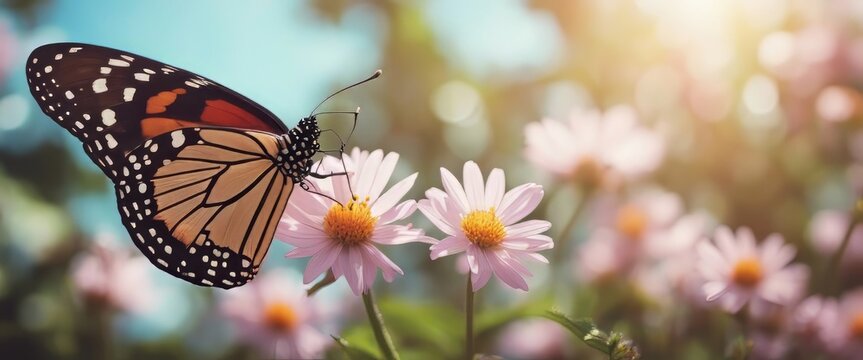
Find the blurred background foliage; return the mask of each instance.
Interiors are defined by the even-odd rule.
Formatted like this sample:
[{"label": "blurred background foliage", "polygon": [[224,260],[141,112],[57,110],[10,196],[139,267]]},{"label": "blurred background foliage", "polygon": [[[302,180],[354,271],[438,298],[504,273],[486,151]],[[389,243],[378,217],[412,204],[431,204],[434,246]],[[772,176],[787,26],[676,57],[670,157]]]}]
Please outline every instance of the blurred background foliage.
[{"label": "blurred background foliage", "polygon": [[[782,0],[754,1],[733,0],[423,1],[261,1],[246,3],[219,1],[139,1],[7,0],[0,2],[0,353],[11,358],[94,358],[102,356],[121,358],[266,358],[238,342],[230,324],[219,316],[216,290],[197,288],[150,268],[155,305],[145,312],[95,310],[76,290],[70,274],[74,264],[100,237],[120,247],[131,247],[121,224],[109,183],[83,153],[78,143],[39,111],[27,90],[23,61],[32,49],[44,43],[64,41],[91,43],[127,50],[200,73],[252,98],[292,125],[333,90],[383,68],[382,78],[338,97],[325,107],[334,111],[363,107],[358,128],[349,146],[398,152],[401,156],[396,175],[421,174],[409,197],[422,198],[424,189],[440,186],[439,167],[458,171],[466,160],[477,161],[485,172],[495,167],[506,170],[509,186],[534,181],[546,186],[546,198],[533,216],[551,220],[557,244],[552,269],[563,269],[563,277],[551,277],[557,271],[538,266],[527,294],[496,285],[478,294],[478,349],[510,357],[589,358],[599,355],[565,334],[537,355],[508,354],[501,346],[502,329],[516,320],[554,307],[575,316],[590,316],[604,328],[620,330],[633,339],[647,359],[722,359],[742,330],[732,316],[697,307],[668,308],[626,276],[599,283],[578,279],[575,251],[597,227],[598,211],[584,212],[570,233],[559,233],[587,193],[540,170],[523,157],[526,125],[544,118],[567,120],[574,109],[607,109],[617,105],[631,105],[643,125],[663,135],[666,156],[660,167],[646,178],[608,192],[609,197],[625,198],[646,185],[677,193],[687,210],[705,212],[717,223],[752,227],[759,239],[776,231],[799,250],[797,260],[813,267],[813,275],[825,266],[825,255],[815,250],[809,231],[812,216],[822,209],[850,212],[861,188],[863,51],[863,3],[852,1]],[[421,245],[387,250],[407,273],[392,284],[377,284],[383,312],[404,358],[451,358],[461,356],[463,276],[455,271],[455,258],[432,263]],[[378,353],[360,305],[341,282],[319,293],[341,310],[335,331],[355,346]],[[278,267],[301,269],[305,262],[283,260],[287,246],[275,240],[262,273]],[[854,266],[838,274],[845,290],[861,284]],[[349,122],[335,117],[321,119],[322,125],[347,134]],[[428,221],[416,215],[414,224],[432,230]],[[811,359],[806,352],[782,356]],[[817,276],[813,276],[813,291],[820,292]],[[329,356],[342,356],[334,347]]]}]

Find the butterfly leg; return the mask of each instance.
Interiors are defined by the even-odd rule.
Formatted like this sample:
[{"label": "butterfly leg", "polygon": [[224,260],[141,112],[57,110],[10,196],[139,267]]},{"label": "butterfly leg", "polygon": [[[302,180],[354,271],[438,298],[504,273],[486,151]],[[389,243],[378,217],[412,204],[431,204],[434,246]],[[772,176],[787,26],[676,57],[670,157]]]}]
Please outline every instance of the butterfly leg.
[{"label": "butterfly leg", "polygon": [[331,196],[328,195],[320,192],[315,189],[313,190],[309,185],[309,184],[304,181],[299,184],[302,189],[312,194],[315,194],[327,198],[344,207],[344,204],[343,204],[339,201]]}]

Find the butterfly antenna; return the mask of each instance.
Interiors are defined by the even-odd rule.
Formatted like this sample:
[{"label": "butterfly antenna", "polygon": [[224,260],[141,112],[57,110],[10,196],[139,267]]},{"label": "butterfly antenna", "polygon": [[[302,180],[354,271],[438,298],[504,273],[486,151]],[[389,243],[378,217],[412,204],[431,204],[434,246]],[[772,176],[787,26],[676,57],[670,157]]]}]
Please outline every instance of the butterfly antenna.
[{"label": "butterfly antenna", "polygon": [[344,91],[372,80],[376,79],[382,74],[382,70],[378,69],[370,76],[364,80],[353,84],[343,88],[333,93],[320,102],[310,113],[311,117],[319,107],[328,100],[334,96]]}]

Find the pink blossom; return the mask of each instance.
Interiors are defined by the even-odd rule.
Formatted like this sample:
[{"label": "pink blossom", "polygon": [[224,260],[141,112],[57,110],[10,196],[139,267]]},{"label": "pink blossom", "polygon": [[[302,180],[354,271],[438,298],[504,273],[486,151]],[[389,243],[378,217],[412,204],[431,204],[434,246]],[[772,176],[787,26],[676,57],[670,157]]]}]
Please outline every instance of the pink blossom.
[{"label": "pink blossom", "polygon": [[503,329],[501,334],[497,341],[497,347],[500,353],[508,358],[531,359],[560,359],[566,356],[564,351],[570,335],[560,325],[546,319],[530,319],[516,322],[509,325]]},{"label": "pink blossom", "polygon": [[839,299],[835,317],[824,319],[829,322],[825,327],[825,336],[831,350],[840,355],[841,359],[858,359],[860,354],[863,354],[863,288],[859,288],[845,294]]},{"label": "pink blossom", "polygon": [[[344,162],[349,174],[350,184],[345,176],[334,176],[324,179],[306,179],[312,189],[335,199],[339,204],[326,197],[297,189],[293,194],[277,232],[277,238],[296,247],[285,256],[289,258],[311,257],[304,273],[303,282],[309,283],[331,268],[336,278],[345,277],[353,292],[358,295],[372,288],[379,267],[386,282],[392,282],[397,274],[402,275],[403,271],[373,244],[395,245],[413,242],[435,243],[434,239],[424,236],[424,232],[409,225],[393,224],[410,216],[417,209],[416,200],[401,201],[412,186],[417,176],[416,172],[403,179],[384,192],[399,158],[397,153],[384,154],[380,149],[370,152],[354,148],[350,156],[344,156]],[[314,167],[318,172],[325,173],[344,171],[339,159],[327,157]]]},{"label": "pink blossom", "polygon": [[319,330],[327,320],[324,316],[324,312],[315,300],[307,297],[298,276],[286,269],[278,269],[264,273],[245,286],[228,290],[220,293],[219,306],[221,313],[235,325],[239,339],[257,348],[264,357],[289,358],[319,358],[323,356],[323,351],[333,342],[328,336]]},{"label": "pink blossom", "polygon": [[102,235],[94,243],[87,252],[79,256],[72,264],[72,278],[76,291],[87,301],[103,304],[119,310],[136,313],[140,313],[151,310],[155,302],[154,294],[158,293],[154,287],[151,276],[152,266],[148,260],[142,256],[136,256],[132,250],[114,245],[106,235]]},{"label": "pink blossom", "polygon": [[527,183],[505,192],[505,173],[499,169],[492,170],[486,182],[477,164],[471,161],[464,164],[463,186],[449,170],[440,168],[444,191],[434,187],[426,191],[426,199],[420,200],[419,209],[430,221],[449,236],[431,247],[431,258],[436,259],[440,257],[466,252],[474,292],[483,287],[493,274],[512,288],[527,290],[528,286],[524,278],[532,275],[521,262],[530,259],[548,263],[547,259],[536,252],[553,248],[552,238],[541,234],[550,228],[551,222],[540,220],[520,221],[535,209],[543,197],[543,191],[540,185]]},{"label": "pink blossom", "polygon": [[838,309],[836,300],[815,295],[805,299],[794,308],[791,320],[791,332],[795,334],[799,340],[801,345],[811,348],[820,347],[822,348],[831,342],[829,330],[837,320],[836,318]]},{"label": "pink blossom", "polygon": [[551,173],[560,177],[576,179],[588,185],[594,186],[607,183],[614,177],[635,178],[653,171],[660,165],[664,155],[664,142],[659,134],[639,124],[634,109],[626,106],[617,106],[601,114],[597,111],[574,111],[568,123],[547,119],[529,124],[525,127],[526,141],[525,156],[536,165]]},{"label": "pink blossom", "polygon": [[639,252],[645,246],[647,241],[666,231],[683,213],[683,202],[677,194],[659,189],[651,188],[636,193],[627,199],[618,199],[610,196],[598,198],[596,202],[596,210],[593,218],[598,228],[606,228],[612,230],[619,236],[637,247]]},{"label": "pink blossom", "polygon": [[788,265],[795,258],[796,250],[790,245],[786,245],[781,235],[775,234],[768,236],[760,246],[756,242],[755,236],[747,227],[739,228],[736,234],[724,226],[716,230],[713,242],[705,240],[697,245],[698,268],[705,281],[702,288],[708,301],[718,301],[725,310],[734,313],[749,303],[754,314],[764,311],[768,304],[789,305],[799,299],[805,288],[809,273],[808,267],[801,264]]}]

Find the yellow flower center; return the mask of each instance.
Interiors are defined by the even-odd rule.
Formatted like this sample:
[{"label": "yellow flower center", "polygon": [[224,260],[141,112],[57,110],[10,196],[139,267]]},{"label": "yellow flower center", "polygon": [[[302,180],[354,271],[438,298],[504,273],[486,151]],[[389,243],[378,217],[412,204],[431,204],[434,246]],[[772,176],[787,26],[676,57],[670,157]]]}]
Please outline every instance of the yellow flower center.
[{"label": "yellow flower center", "polygon": [[369,199],[368,196],[363,202],[357,202],[359,198],[356,196],[345,205],[336,204],[331,207],[325,216],[323,222],[323,229],[329,238],[346,246],[356,245],[370,241],[377,219],[376,217],[372,216],[368,203]]},{"label": "yellow flower center", "polygon": [[850,330],[851,335],[859,339],[863,340],[863,312],[858,312],[853,318],[851,322],[849,332]]},{"label": "yellow flower center", "polygon": [[464,217],[461,222],[461,227],[469,241],[482,248],[489,248],[499,245],[504,239],[506,235],[505,227],[501,221],[496,215],[493,208],[489,210],[478,210],[471,212]]},{"label": "yellow flower center", "polygon": [[752,287],[758,284],[763,277],[763,271],[762,266],[758,260],[754,258],[746,258],[738,261],[733,268],[731,278],[738,285],[746,287]]},{"label": "yellow flower center", "polygon": [[603,168],[593,157],[584,157],[577,165],[573,174],[575,181],[580,183],[588,187],[597,187],[603,182]]},{"label": "yellow flower center", "polygon": [[298,324],[299,320],[297,315],[293,308],[284,302],[275,302],[270,304],[265,308],[264,315],[264,322],[267,327],[273,330],[282,331],[289,331],[294,329]]},{"label": "yellow flower center", "polygon": [[647,227],[648,223],[648,218],[646,213],[640,208],[634,205],[627,205],[618,210],[616,218],[616,226],[619,232],[631,239],[640,239]]}]

